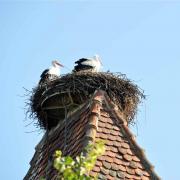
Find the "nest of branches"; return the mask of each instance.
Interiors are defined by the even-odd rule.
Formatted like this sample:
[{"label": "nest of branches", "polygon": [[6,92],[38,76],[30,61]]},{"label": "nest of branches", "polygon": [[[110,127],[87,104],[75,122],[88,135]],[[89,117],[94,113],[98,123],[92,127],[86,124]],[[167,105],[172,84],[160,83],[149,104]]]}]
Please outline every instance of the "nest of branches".
[{"label": "nest of branches", "polygon": [[33,89],[30,99],[28,112],[30,113],[30,117],[37,120],[37,126],[41,128],[46,129],[47,122],[45,122],[45,116],[48,116],[42,109],[42,103],[44,99],[48,97],[52,94],[57,92],[60,93],[68,92],[79,101],[79,104],[83,103],[98,89],[104,90],[110,98],[119,108],[124,114],[127,118],[128,123],[134,123],[134,117],[137,111],[137,106],[145,96],[144,96],[142,91],[140,90],[138,86],[128,79],[127,79],[125,75],[119,73],[113,74],[115,73],[105,72],[96,73],[88,72],[78,72],[64,75],[54,80],[42,85],[38,85],[37,87]]}]

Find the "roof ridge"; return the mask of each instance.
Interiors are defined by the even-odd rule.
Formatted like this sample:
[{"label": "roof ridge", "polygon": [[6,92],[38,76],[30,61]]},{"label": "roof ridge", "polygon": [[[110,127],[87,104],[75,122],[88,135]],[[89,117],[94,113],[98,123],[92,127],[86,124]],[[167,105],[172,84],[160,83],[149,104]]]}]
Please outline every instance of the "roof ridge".
[{"label": "roof ridge", "polygon": [[104,98],[104,92],[103,94],[98,90],[96,90],[91,98],[90,103],[90,113],[88,119],[89,119],[87,124],[85,128],[87,129],[85,136],[84,147],[88,145],[90,143],[95,141],[96,134],[98,129],[98,123],[100,116],[100,110],[102,107],[102,102]]}]

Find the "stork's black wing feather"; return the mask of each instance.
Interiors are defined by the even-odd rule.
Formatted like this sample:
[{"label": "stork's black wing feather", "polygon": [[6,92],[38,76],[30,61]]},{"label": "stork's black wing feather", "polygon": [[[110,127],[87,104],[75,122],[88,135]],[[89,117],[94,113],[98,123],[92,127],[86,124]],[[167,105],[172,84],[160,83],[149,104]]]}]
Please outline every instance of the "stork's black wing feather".
[{"label": "stork's black wing feather", "polygon": [[81,64],[83,62],[89,60],[85,58],[83,58],[79,59],[79,60],[74,63],[76,64]]},{"label": "stork's black wing feather", "polygon": [[43,78],[48,74],[49,69],[45,69],[42,73],[40,77]]},{"label": "stork's black wing feather", "polygon": [[74,71],[78,71],[77,72],[79,71],[86,70],[91,70],[92,68],[92,66],[84,65],[78,64],[80,65],[76,65],[74,68]]}]

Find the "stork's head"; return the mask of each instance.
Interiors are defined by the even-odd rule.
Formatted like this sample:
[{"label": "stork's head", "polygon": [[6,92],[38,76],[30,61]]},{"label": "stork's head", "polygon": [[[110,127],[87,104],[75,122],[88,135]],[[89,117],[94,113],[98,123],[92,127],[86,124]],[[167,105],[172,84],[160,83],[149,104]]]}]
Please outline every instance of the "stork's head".
[{"label": "stork's head", "polygon": [[54,60],[53,62],[52,60],[52,65],[55,67],[65,67],[56,60]]}]

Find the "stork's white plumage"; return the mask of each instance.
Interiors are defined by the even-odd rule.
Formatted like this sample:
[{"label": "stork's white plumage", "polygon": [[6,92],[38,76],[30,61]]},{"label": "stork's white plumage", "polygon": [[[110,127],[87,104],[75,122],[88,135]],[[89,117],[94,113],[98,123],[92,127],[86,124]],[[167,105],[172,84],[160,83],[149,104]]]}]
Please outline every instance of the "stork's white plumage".
[{"label": "stork's white plumage", "polygon": [[92,58],[82,58],[75,62],[75,64],[78,64],[74,67],[74,71],[76,72],[84,70],[95,72],[99,72],[102,66],[102,64],[99,56],[97,55],[96,55]]},{"label": "stork's white plumage", "polygon": [[41,77],[40,82],[39,80],[39,84],[41,84],[52,80],[59,77],[60,75],[60,67],[65,67],[61,64],[56,60],[55,60],[53,61],[52,62],[52,66],[50,68],[43,71],[40,77]]}]

